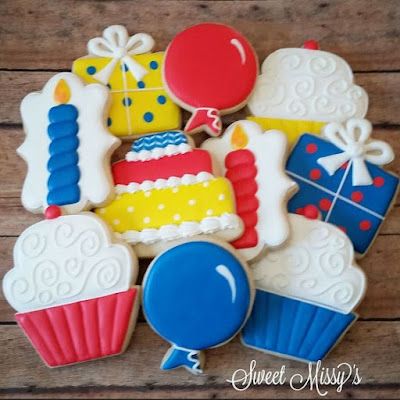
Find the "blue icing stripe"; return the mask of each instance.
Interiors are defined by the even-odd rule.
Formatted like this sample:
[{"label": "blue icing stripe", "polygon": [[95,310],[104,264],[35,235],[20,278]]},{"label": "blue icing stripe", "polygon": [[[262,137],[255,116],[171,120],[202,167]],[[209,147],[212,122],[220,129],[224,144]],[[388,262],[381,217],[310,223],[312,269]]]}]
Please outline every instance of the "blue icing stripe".
[{"label": "blue icing stripe", "polygon": [[48,150],[50,156],[47,165],[47,169],[50,174],[47,183],[48,190],[47,203],[50,205],[64,205],[73,204],[79,202],[81,196],[79,185],[80,176],[78,148],[79,148],[79,139],[78,137],[79,127],[77,123],[78,111],[73,105],[67,104],[61,104],[50,109],[48,116],[50,123],[47,130],[51,141]]},{"label": "blue icing stripe", "polygon": [[51,140],[57,139],[66,136],[71,136],[76,135],[79,129],[79,127],[76,121],[63,121],[61,122],[57,122],[53,123],[48,126],[48,135]]},{"label": "blue icing stripe", "polygon": [[142,137],[135,141],[132,145],[132,151],[137,152],[144,150],[152,150],[156,148],[164,148],[170,145],[179,145],[184,143],[188,143],[187,137],[180,131],[168,131],[170,132],[165,132],[151,135]]},{"label": "blue icing stripe", "polygon": [[145,316],[152,327],[158,334],[171,343],[172,347],[165,357],[162,364],[162,369],[168,369],[184,366],[198,371],[198,365],[199,351],[222,344],[231,338],[239,331],[246,319],[251,303],[251,291],[249,279],[245,269],[240,262],[231,252],[216,244],[204,241],[193,241],[176,246],[168,250],[155,259],[150,266],[144,279],[143,296],[143,308]]},{"label": "blue icing stripe", "polygon": [[70,104],[63,104],[56,106],[52,107],[49,111],[48,116],[50,123],[66,121],[73,121],[77,119],[78,117],[78,111],[76,107]]}]

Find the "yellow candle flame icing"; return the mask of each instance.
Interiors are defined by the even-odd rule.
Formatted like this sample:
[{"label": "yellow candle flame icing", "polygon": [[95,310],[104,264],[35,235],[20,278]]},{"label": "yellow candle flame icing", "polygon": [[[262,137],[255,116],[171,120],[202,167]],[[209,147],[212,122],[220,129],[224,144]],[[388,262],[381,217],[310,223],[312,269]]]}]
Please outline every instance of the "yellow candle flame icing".
[{"label": "yellow candle flame icing", "polygon": [[239,124],[235,126],[233,133],[231,137],[231,144],[233,148],[237,149],[241,149],[246,147],[248,143],[248,136],[245,132],[243,128],[240,124]]},{"label": "yellow candle flame icing", "polygon": [[64,79],[61,79],[57,84],[54,93],[54,100],[59,103],[63,104],[68,102],[70,98],[71,92],[70,94],[70,89],[68,85]]}]

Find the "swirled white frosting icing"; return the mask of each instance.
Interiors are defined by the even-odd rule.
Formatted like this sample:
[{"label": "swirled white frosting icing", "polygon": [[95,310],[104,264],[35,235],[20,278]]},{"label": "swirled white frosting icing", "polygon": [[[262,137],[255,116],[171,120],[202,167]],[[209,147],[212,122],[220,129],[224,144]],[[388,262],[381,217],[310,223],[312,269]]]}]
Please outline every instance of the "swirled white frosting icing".
[{"label": "swirled white frosting icing", "polygon": [[14,267],[5,276],[3,282],[3,290],[6,298],[12,307],[19,312],[26,312],[86,300],[124,291],[129,289],[136,279],[137,273],[137,260],[129,246],[122,243],[112,241],[112,234],[103,221],[90,212],[77,215],[64,216],[51,220],[44,220],[26,229],[18,239],[14,248]]},{"label": "swirled white frosting icing", "polygon": [[257,288],[318,305],[344,313],[352,311],[361,300],[366,288],[366,278],[362,270],[355,264],[353,247],[349,239],[341,230],[330,224],[317,220],[309,220],[302,216],[294,214],[289,214],[292,233],[290,239],[281,249],[269,252],[266,256],[253,265],[254,278]]},{"label": "swirled white frosting icing", "polygon": [[255,90],[248,104],[249,108],[253,115],[263,117],[329,122],[333,121],[342,122],[350,118],[363,118],[367,112],[368,104],[368,95],[362,88],[354,84],[352,70],[345,60],[334,54],[323,51],[298,48],[279,49],[267,57],[262,66],[262,73],[258,78]]},{"label": "swirled white frosting icing", "polygon": [[142,150],[138,152],[131,151],[127,153],[125,159],[132,162],[139,161],[147,161],[153,159],[159,159],[166,156],[171,156],[175,155],[182,154],[192,151],[192,147],[186,143],[182,143],[178,145],[171,144],[165,147],[161,147],[150,150]]},{"label": "swirled white frosting icing", "polygon": [[235,214],[226,213],[218,217],[207,217],[199,222],[184,222],[178,225],[171,224],[162,226],[158,229],[145,229],[141,231],[131,230],[118,235],[131,244],[143,243],[148,245],[156,243],[160,241],[170,241],[194,236],[204,234],[212,234],[219,231],[231,229],[236,230],[241,227],[241,219]]}]

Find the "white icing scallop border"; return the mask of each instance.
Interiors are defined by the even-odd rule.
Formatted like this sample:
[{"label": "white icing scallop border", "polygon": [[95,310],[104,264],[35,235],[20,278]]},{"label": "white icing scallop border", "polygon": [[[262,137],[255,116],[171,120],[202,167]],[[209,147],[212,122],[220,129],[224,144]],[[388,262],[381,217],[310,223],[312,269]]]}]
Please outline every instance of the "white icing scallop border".
[{"label": "white icing scallop border", "polygon": [[183,185],[193,185],[198,183],[202,183],[214,179],[214,175],[204,171],[202,171],[196,175],[190,174],[186,174],[181,177],[176,177],[172,176],[167,179],[158,179],[154,181],[146,180],[141,183],[131,182],[130,184],[126,185],[119,184],[115,186],[115,192],[118,194],[130,193],[134,193],[140,191],[149,191],[155,189],[161,189],[172,188]]},{"label": "white icing scallop border", "polygon": [[187,143],[182,143],[178,145],[173,145],[171,144],[163,148],[155,148],[151,150],[142,150],[138,152],[132,151],[128,152],[125,157],[126,161],[132,162],[139,161],[146,161],[154,159],[159,159],[166,156],[171,156],[179,154],[183,154],[189,152],[193,150],[191,146]]}]

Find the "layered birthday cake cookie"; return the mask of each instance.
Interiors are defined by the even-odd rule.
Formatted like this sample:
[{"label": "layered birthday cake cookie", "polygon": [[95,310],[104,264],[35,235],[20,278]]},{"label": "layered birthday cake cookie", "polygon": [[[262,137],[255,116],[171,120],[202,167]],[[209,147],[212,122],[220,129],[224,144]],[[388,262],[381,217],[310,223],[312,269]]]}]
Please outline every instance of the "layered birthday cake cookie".
[{"label": "layered birthday cake cookie", "polygon": [[139,256],[148,257],[153,256],[166,246],[171,246],[173,241],[195,236],[212,234],[229,241],[238,237],[242,232],[242,223],[236,212],[234,194],[230,183],[226,178],[213,176],[211,157],[206,150],[192,148],[187,137],[181,131],[171,131],[143,137],[134,142],[130,152],[126,154],[126,159],[113,164],[112,168],[117,198],[105,207],[97,209],[96,213],[102,218],[124,239],[134,245]]},{"label": "layered birthday cake cookie", "polygon": [[320,50],[317,42],[311,40],[304,43],[304,48],[286,48],[275,51],[264,60],[261,73],[258,78],[254,92],[249,100],[248,107],[253,116],[247,118],[259,123],[265,130],[272,129],[278,129],[286,133],[291,143],[295,142],[298,136],[303,133],[319,134],[323,126],[329,122],[344,122],[350,118],[361,118],[365,116],[368,108],[368,95],[363,89],[354,83],[352,70],[344,59],[334,54]]},{"label": "layered birthday cake cookie", "polygon": [[251,121],[237,121],[228,127],[221,138],[210,138],[203,143],[202,147],[210,152],[216,165],[219,174],[224,175],[231,181],[234,189],[237,211],[244,223],[244,231],[242,236],[234,241],[232,245],[239,250],[246,259],[253,259],[261,252],[264,247],[276,247],[282,245],[289,236],[289,227],[286,203],[297,189],[296,183],[287,176],[285,172],[287,145],[287,138],[282,132],[275,130],[264,132],[259,125]]},{"label": "layered birthday cake cookie", "polygon": [[44,362],[51,368],[119,354],[125,350],[135,326],[140,299],[139,286],[134,286],[138,270],[136,257],[130,247],[117,239],[102,220],[92,213],[84,213],[76,215],[58,216],[53,212],[53,219],[41,221],[25,230],[17,240],[14,250],[14,267],[3,278],[3,292],[10,305],[17,311],[16,320]]},{"label": "layered birthday cake cookie", "polygon": [[272,251],[252,265],[257,293],[252,313],[242,332],[242,341],[244,345],[263,351],[308,362],[315,362],[324,358],[344,334],[357,317],[354,311],[364,295],[366,288],[366,277],[354,260],[354,252],[351,242],[343,232],[331,224],[314,219],[308,219],[300,215],[290,214],[291,236],[282,248]]}]

